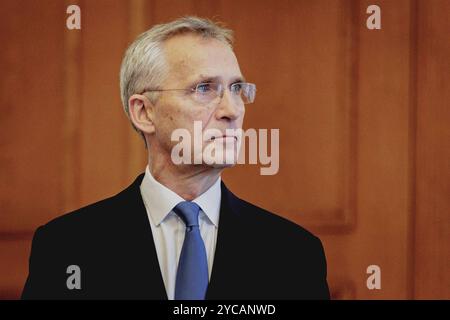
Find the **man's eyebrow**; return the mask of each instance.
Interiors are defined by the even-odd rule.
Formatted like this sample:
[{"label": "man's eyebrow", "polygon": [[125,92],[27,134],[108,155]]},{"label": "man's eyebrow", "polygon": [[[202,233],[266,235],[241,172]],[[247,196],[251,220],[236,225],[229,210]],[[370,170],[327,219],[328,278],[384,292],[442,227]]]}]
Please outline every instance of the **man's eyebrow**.
[{"label": "man's eyebrow", "polygon": [[[217,82],[221,80],[221,77],[217,76],[209,76],[201,75],[195,80],[191,82],[192,84],[193,85],[204,82],[208,83],[209,82]],[[231,84],[239,82],[245,82],[245,78],[242,76],[236,76],[230,81],[230,85]]]},{"label": "man's eyebrow", "polygon": [[246,82],[245,78],[242,76],[238,76],[234,78],[233,79],[230,83],[231,83],[231,84],[239,82]]},{"label": "man's eyebrow", "polygon": [[221,79],[217,76],[210,76],[200,75],[196,80],[195,82],[197,83],[204,82],[216,82]]}]

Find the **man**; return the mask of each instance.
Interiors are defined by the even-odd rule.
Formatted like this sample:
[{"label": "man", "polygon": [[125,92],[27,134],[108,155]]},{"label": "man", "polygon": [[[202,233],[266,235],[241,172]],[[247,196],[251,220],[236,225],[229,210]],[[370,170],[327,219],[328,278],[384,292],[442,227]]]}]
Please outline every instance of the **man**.
[{"label": "man", "polygon": [[[22,295],[24,299],[45,298],[71,299],[120,298],[155,299],[329,299],[329,293],[326,278],[326,260],[320,240],[301,227],[240,199],[230,192],[221,180],[220,175],[223,169],[234,164],[227,161],[206,161],[205,149],[214,145],[215,154],[225,153],[237,156],[240,136],[228,132],[242,127],[246,103],[252,103],[255,96],[255,85],[245,82],[232,49],[232,36],[230,31],[208,20],[195,17],[185,17],[166,24],[158,25],[139,36],[128,49],[123,60],[120,74],[122,102],[134,129],[140,133],[148,150],[148,167],[127,189],[114,196],[62,216],[37,229],[33,240],[28,278]],[[179,141],[172,141],[172,133],[181,128],[194,136],[195,122],[202,124],[202,148],[194,147],[181,152],[183,159],[200,157],[201,162],[175,161],[177,154],[172,152]]]}]

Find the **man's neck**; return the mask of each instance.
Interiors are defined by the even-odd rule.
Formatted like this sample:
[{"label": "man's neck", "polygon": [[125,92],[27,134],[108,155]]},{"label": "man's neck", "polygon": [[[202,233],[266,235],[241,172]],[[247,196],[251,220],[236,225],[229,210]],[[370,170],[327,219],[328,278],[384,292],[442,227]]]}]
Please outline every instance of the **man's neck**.
[{"label": "man's neck", "polygon": [[159,159],[151,159],[149,156],[149,169],[154,179],[174,192],[187,201],[191,201],[199,196],[211,187],[217,180],[222,172],[223,168],[213,168],[205,166],[195,165],[184,165],[182,166],[173,164],[169,159],[168,161]]}]

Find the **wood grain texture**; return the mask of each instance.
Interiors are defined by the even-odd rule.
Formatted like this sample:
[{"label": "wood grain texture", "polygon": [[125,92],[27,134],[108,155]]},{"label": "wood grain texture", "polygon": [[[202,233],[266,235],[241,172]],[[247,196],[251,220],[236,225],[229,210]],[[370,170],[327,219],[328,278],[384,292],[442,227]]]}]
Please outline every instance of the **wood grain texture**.
[{"label": "wood grain texture", "polygon": [[450,23],[448,16],[450,9],[450,1],[420,1],[418,5],[418,40],[417,71],[417,123],[416,172],[417,178],[415,186],[416,199],[415,234],[415,286],[414,297],[422,299],[450,299],[450,252],[449,248],[450,230],[450,76],[450,43],[449,39]]},{"label": "wood grain texture", "polygon": [[[139,34],[153,25],[191,14],[212,18],[223,22],[235,31],[235,51],[244,75],[258,86],[257,101],[246,109],[245,128],[280,129],[280,170],[276,176],[260,176],[260,165],[240,165],[223,173],[224,182],[240,197],[275,212],[312,230],[322,239],[327,254],[330,288],[334,299],[450,298],[449,262],[450,160],[449,92],[450,44],[448,40],[450,3],[444,0],[422,0],[376,1],[382,10],[382,30],[367,30],[366,24],[368,0],[309,1],[305,0],[263,1],[152,0],[40,1],[0,1],[0,12],[8,12],[0,21],[0,38],[4,44],[0,53],[1,82],[0,91],[0,261],[8,261],[0,265],[0,298],[18,298],[25,278],[32,234],[36,227],[61,214],[114,194],[128,185],[145,167],[147,157],[142,140],[131,127],[122,109],[119,88],[119,68],[126,47]],[[70,31],[65,28],[67,4],[77,4],[81,7],[82,30]],[[368,290],[366,268],[373,264],[380,265],[382,273],[382,290]]]},{"label": "wood grain texture", "polygon": [[0,20],[0,38],[3,44],[0,53],[0,69],[2,73],[0,95],[1,114],[0,119],[0,209],[0,232],[20,232],[33,230],[35,226],[49,220],[60,212],[62,204],[61,183],[61,166],[63,155],[60,151],[63,144],[62,134],[64,108],[63,89],[63,64],[65,9],[63,2],[47,1],[40,2],[30,1],[2,1],[0,5],[2,16]]}]

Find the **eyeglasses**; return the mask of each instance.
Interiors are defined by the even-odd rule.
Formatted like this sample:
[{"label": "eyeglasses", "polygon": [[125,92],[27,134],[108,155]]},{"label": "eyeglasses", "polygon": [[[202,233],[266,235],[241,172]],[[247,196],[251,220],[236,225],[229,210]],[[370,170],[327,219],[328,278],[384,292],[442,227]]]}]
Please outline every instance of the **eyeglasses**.
[{"label": "eyeglasses", "polygon": [[[149,92],[178,91],[184,91],[189,93],[196,102],[206,105],[217,103],[218,104],[223,97],[225,89],[221,83],[212,82],[198,83],[195,87],[186,89],[146,89],[139,94],[143,94]],[[229,90],[233,99],[238,103],[249,104],[254,102],[256,93],[256,85],[251,83],[243,82],[238,82],[230,85]]]}]

